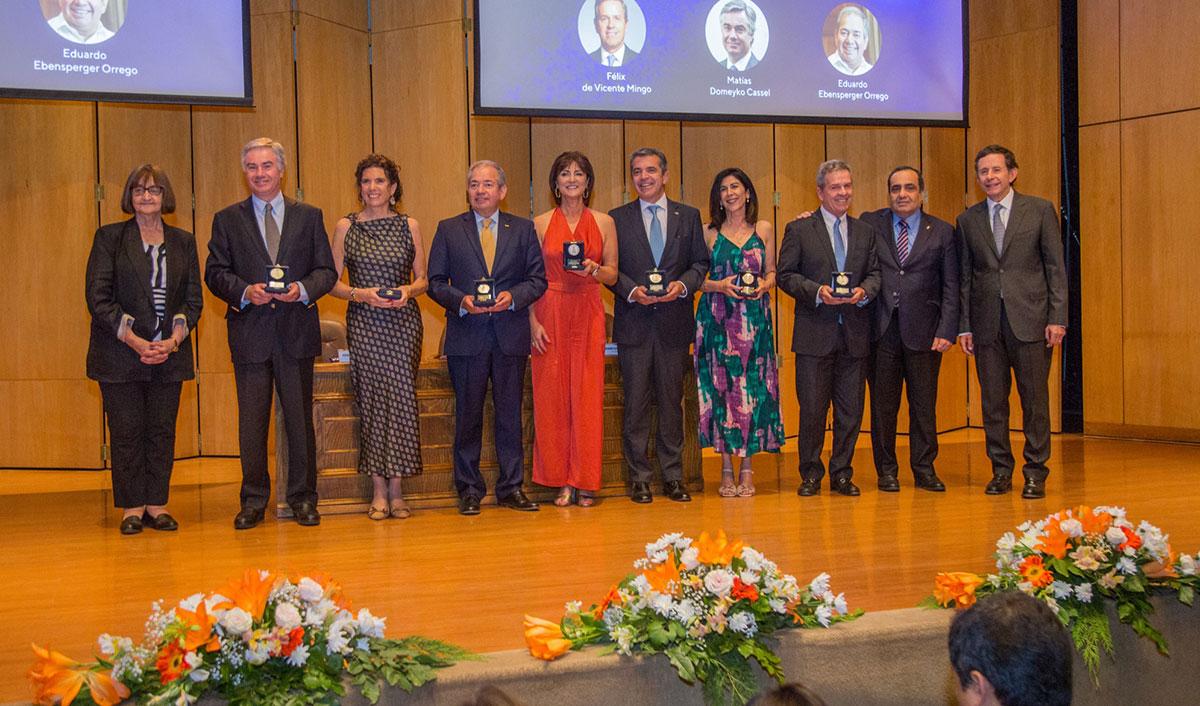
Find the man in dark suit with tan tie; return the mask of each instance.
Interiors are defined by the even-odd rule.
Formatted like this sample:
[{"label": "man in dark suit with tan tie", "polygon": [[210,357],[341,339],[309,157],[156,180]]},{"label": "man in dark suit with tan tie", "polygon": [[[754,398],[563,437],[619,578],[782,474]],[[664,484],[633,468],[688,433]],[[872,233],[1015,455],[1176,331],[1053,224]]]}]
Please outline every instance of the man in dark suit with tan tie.
[{"label": "man in dark suit with tan tie", "polygon": [[933,468],[938,451],[936,408],[938,381],[942,353],[952,347],[958,327],[959,295],[959,256],[952,225],[922,211],[925,189],[923,174],[912,166],[899,166],[888,176],[889,208],[862,214],[861,218],[877,231],[876,250],[881,276],[880,292],[874,303],[874,342],[867,372],[871,403],[871,440],[879,490],[893,493],[900,489],[896,451],[896,426],[902,390],[906,392],[909,406],[910,465],[916,488],[940,493],[946,489]]},{"label": "man in dark suit with tan tie", "polygon": [[[778,260],[778,282],[781,289],[796,299],[792,348],[796,356],[796,387],[800,410],[799,448],[801,481],[799,496],[818,495],[825,468],[821,460],[827,414],[831,401],[834,408],[833,448],[829,464],[830,488],[839,495],[856,496],[861,492],[851,479],[854,448],[861,425],[864,396],[864,362],[871,350],[871,312],[865,305],[879,293],[879,274],[875,251],[876,231],[869,225],[848,215],[853,191],[850,166],[839,159],[822,162],[817,173],[817,194],[821,201],[821,209],[806,218],[796,219],[787,225]],[[836,296],[831,284],[845,288],[847,296]],[[835,282],[836,273],[846,274],[846,282]]]},{"label": "man in dark suit with tan tie", "polygon": [[537,511],[538,505],[527,498],[522,489],[524,468],[522,422],[525,371],[531,346],[528,308],[547,288],[543,256],[531,221],[498,210],[507,192],[504,170],[497,163],[485,159],[470,166],[467,176],[467,198],[471,210],[439,223],[431,245],[428,263],[429,295],[448,312],[444,349],[457,404],[453,456],[454,479],[461,515],[477,515],[487,488],[479,469],[485,397],[490,380],[494,412],[494,436],[499,472],[494,491],[499,505],[522,511]]},{"label": "man in dark suit with tan tie", "polygon": [[[314,430],[312,416],[313,363],[321,348],[317,300],[332,288],[337,279],[321,210],[283,197],[280,186],[286,164],[282,145],[269,138],[254,139],[242,149],[242,167],[251,192],[250,198],[221,210],[214,217],[204,280],[213,294],[227,303],[226,321],[237,390],[239,441],[243,478],[235,529],[250,529],[262,521],[271,490],[266,451],[273,387],[278,394],[286,434],[287,464],[286,499],[299,525],[318,525]],[[269,279],[286,285],[283,292],[268,292]],[[287,268],[282,277],[270,272],[276,264]]]},{"label": "man in dark suit with tan tie", "polygon": [[984,491],[990,495],[1010,492],[1014,461],[1009,436],[1009,397],[1014,374],[1022,406],[1025,441],[1022,498],[1043,498],[1050,447],[1050,423],[1048,378],[1053,347],[1061,344],[1066,332],[1068,288],[1057,211],[1049,201],[1013,191],[1018,168],[1014,153],[1001,145],[989,145],[978,152],[975,159],[976,178],[988,198],[963,212],[957,220],[961,251],[961,303],[959,343],[966,354],[975,356],[980,387],[987,451],[994,475]]},{"label": "man in dark suit with tan tie", "polygon": [[[646,147],[634,151],[630,159],[630,174],[638,199],[610,211],[618,235],[619,267],[618,281],[609,288],[614,292],[613,340],[617,344],[624,394],[622,445],[630,473],[630,499],[638,503],[652,502],[650,483],[652,473],[647,452],[650,431],[649,410],[652,398],[658,414],[655,451],[662,473],[664,495],[679,503],[692,500],[682,483],[683,406],[683,377],[691,363],[689,348],[695,337],[694,299],[709,269],[709,252],[705,243],[698,210],[666,198],[665,187],[668,177],[666,156],[661,150]],[[650,278],[658,278],[666,288],[660,295],[649,292]]]}]

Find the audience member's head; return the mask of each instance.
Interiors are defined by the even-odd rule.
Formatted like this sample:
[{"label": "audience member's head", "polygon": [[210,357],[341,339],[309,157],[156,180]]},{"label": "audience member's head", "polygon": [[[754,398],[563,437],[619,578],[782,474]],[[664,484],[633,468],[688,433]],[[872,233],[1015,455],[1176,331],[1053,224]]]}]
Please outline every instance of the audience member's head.
[{"label": "audience member's head", "polygon": [[958,700],[962,706],[1070,706],[1072,695],[1073,645],[1063,624],[1044,602],[1016,591],[995,594],[981,599],[969,609],[957,615],[951,625],[948,638],[950,659],[958,680]]},{"label": "audience member's head", "polygon": [[797,682],[792,682],[761,692],[752,699],[747,706],[825,706],[825,702],[808,688]]}]

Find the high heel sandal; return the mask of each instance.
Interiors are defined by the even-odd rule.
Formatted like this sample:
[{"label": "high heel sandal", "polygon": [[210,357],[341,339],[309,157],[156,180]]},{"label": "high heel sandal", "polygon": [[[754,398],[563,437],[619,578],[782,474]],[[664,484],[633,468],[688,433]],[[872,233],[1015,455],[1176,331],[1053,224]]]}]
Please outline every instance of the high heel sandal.
[{"label": "high heel sandal", "polygon": [[753,484],[752,478],[753,472],[750,468],[741,468],[739,475],[739,482],[736,489],[736,493],[738,497],[751,497],[755,495],[756,490]]},{"label": "high heel sandal", "polygon": [[410,517],[412,513],[409,507],[403,498],[395,498],[390,501],[390,516],[397,519],[406,519]]},{"label": "high heel sandal", "polygon": [[586,494],[582,492],[577,492],[576,497],[576,504],[582,508],[588,508],[594,506],[596,502],[595,496],[590,494]]},{"label": "high heel sandal", "polygon": [[367,513],[370,520],[379,521],[386,519],[389,515],[389,510],[385,507],[377,507],[373,504],[369,506]]},{"label": "high heel sandal", "polygon": [[573,493],[573,489],[569,486],[564,486],[560,491],[553,502],[556,507],[568,507],[574,502]]},{"label": "high heel sandal", "polygon": [[721,484],[718,490],[719,496],[729,498],[738,497],[738,488],[733,481],[733,468],[722,468],[722,477]]}]

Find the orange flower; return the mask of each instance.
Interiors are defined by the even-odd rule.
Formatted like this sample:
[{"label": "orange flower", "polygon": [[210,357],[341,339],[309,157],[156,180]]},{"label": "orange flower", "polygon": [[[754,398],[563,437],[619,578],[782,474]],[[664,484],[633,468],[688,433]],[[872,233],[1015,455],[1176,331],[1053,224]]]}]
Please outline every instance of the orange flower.
[{"label": "orange flower", "polygon": [[561,656],[570,650],[571,642],[565,638],[560,625],[549,621],[525,614],[524,621],[524,634],[527,645],[532,656],[547,661],[551,661]]},{"label": "orange flower", "polygon": [[976,600],[975,593],[977,588],[984,583],[984,579],[979,575],[968,572],[944,572],[938,574],[935,580],[934,597],[938,604],[944,607],[954,606],[959,609],[965,609],[974,604]]},{"label": "orange flower", "polygon": [[1120,528],[1126,537],[1126,541],[1119,546],[1118,549],[1123,552],[1127,548],[1131,548],[1135,550],[1141,547],[1143,543],[1142,539],[1137,535],[1135,531],[1127,527],[1122,527]]},{"label": "orange flower", "polygon": [[619,591],[618,586],[614,584],[609,590],[605,597],[597,607],[593,613],[594,617],[600,618],[608,607],[613,604],[620,605],[623,601]]},{"label": "orange flower", "polygon": [[184,651],[194,651],[203,647],[208,652],[220,650],[220,639],[214,632],[213,628],[217,621],[207,613],[207,606],[205,601],[201,600],[194,612],[185,610],[181,608],[176,608],[176,614],[185,625],[184,644]]},{"label": "orange flower", "polygon": [[1109,527],[1112,523],[1112,517],[1109,513],[1103,512],[1094,512],[1092,508],[1082,505],[1072,510],[1075,517],[1081,522],[1084,532],[1088,534],[1103,534]]},{"label": "orange flower", "polygon": [[759,592],[755,585],[743,583],[740,578],[735,578],[730,596],[735,599],[745,599],[751,602],[758,600],[759,596]]},{"label": "orange flower", "polygon": [[1061,528],[1061,524],[1056,522],[1049,525],[1046,529],[1047,535],[1040,540],[1040,544],[1035,549],[1046,553],[1058,558],[1064,558],[1068,550],[1070,538]]},{"label": "orange flower", "polygon": [[184,673],[186,651],[176,642],[171,642],[160,652],[155,664],[160,676],[161,683],[165,685],[178,679]]},{"label": "orange flower", "polygon": [[693,546],[698,549],[697,560],[702,563],[711,564],[728,565],[734,557],[739,556],[743,547],[743,542],[740,540],[732,543],[728,542],[725,531],[720,529],[715,539],[710,538],[708,532],[703,532]]},{"label": "orange flower", "polygon": [[680,575],[678,566],[673,556],[668,556],[667,560],[650,569],[646,569],[642,573],[649,582],[652,589],[660,593],[675,595],[680,589]]},{"label": "orange flower", "polygon": [[286,635],[286,641],[282,643],[280,652],[284,656],[290,656],[294,650],[302,644],[305,630],[301,627],[295,627]]},{"label": "orange flower", "polygon": [[131,691],[112,677],[110,671],[96,669],[92,666],[79,663],[54,650],[39,647],[35,643],[32,647],[37,658],[28,675],[34,689],[34,702],[40,704],[60,703],[64,706],[70,705],[86,683],[92,700],[100,706],[114,706],[129,697]]},{"label": "orange flower", "polygon": [[268,573],[247,569],[241,580],[230,583],[221,593],[231,599],[217,607],[222,608],[239,607],[248,612],[255,621],[261,619],[266,606],[267,600],[278,579],[274,576]]},{"label": "orange flower", "polygon": [[1045,568],[1043,560],[1041,556],[1029,556],[1022,561],[1019,567],[1020,572],[1023,578],[1029,583],[1036,588],[1041,588],[1046,586],[1053,582],[1053,575]]}]

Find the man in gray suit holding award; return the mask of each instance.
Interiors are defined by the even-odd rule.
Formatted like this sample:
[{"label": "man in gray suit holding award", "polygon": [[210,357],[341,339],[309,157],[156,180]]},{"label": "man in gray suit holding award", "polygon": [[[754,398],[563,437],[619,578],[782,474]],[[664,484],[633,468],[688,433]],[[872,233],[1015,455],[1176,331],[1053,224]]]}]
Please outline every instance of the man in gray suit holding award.
[{"label": "man in gray suit holding award", "polygon": [[975,159],[976,177],[987,198],[961,214],[956,221],[961,244],[961,305],[959,343],[965,353],[975,356],[980,385],[987,451],[994,475],[984,492],[995,495],[1010,492],[1014,462],[1009,435],[1010,369],[1015,376],[1022,406],[1025,441],[1023,498],[1043,498],[1050,447],[1050,424],[1048,377],[1053,346],[1059,345],[1065,336],[1067,320],[1067,281],[1057,213],[1050,201],[1014,192],[1012,185],[1018,175],[1015,154],[1001,145],[990,145],[979,151]]}]

